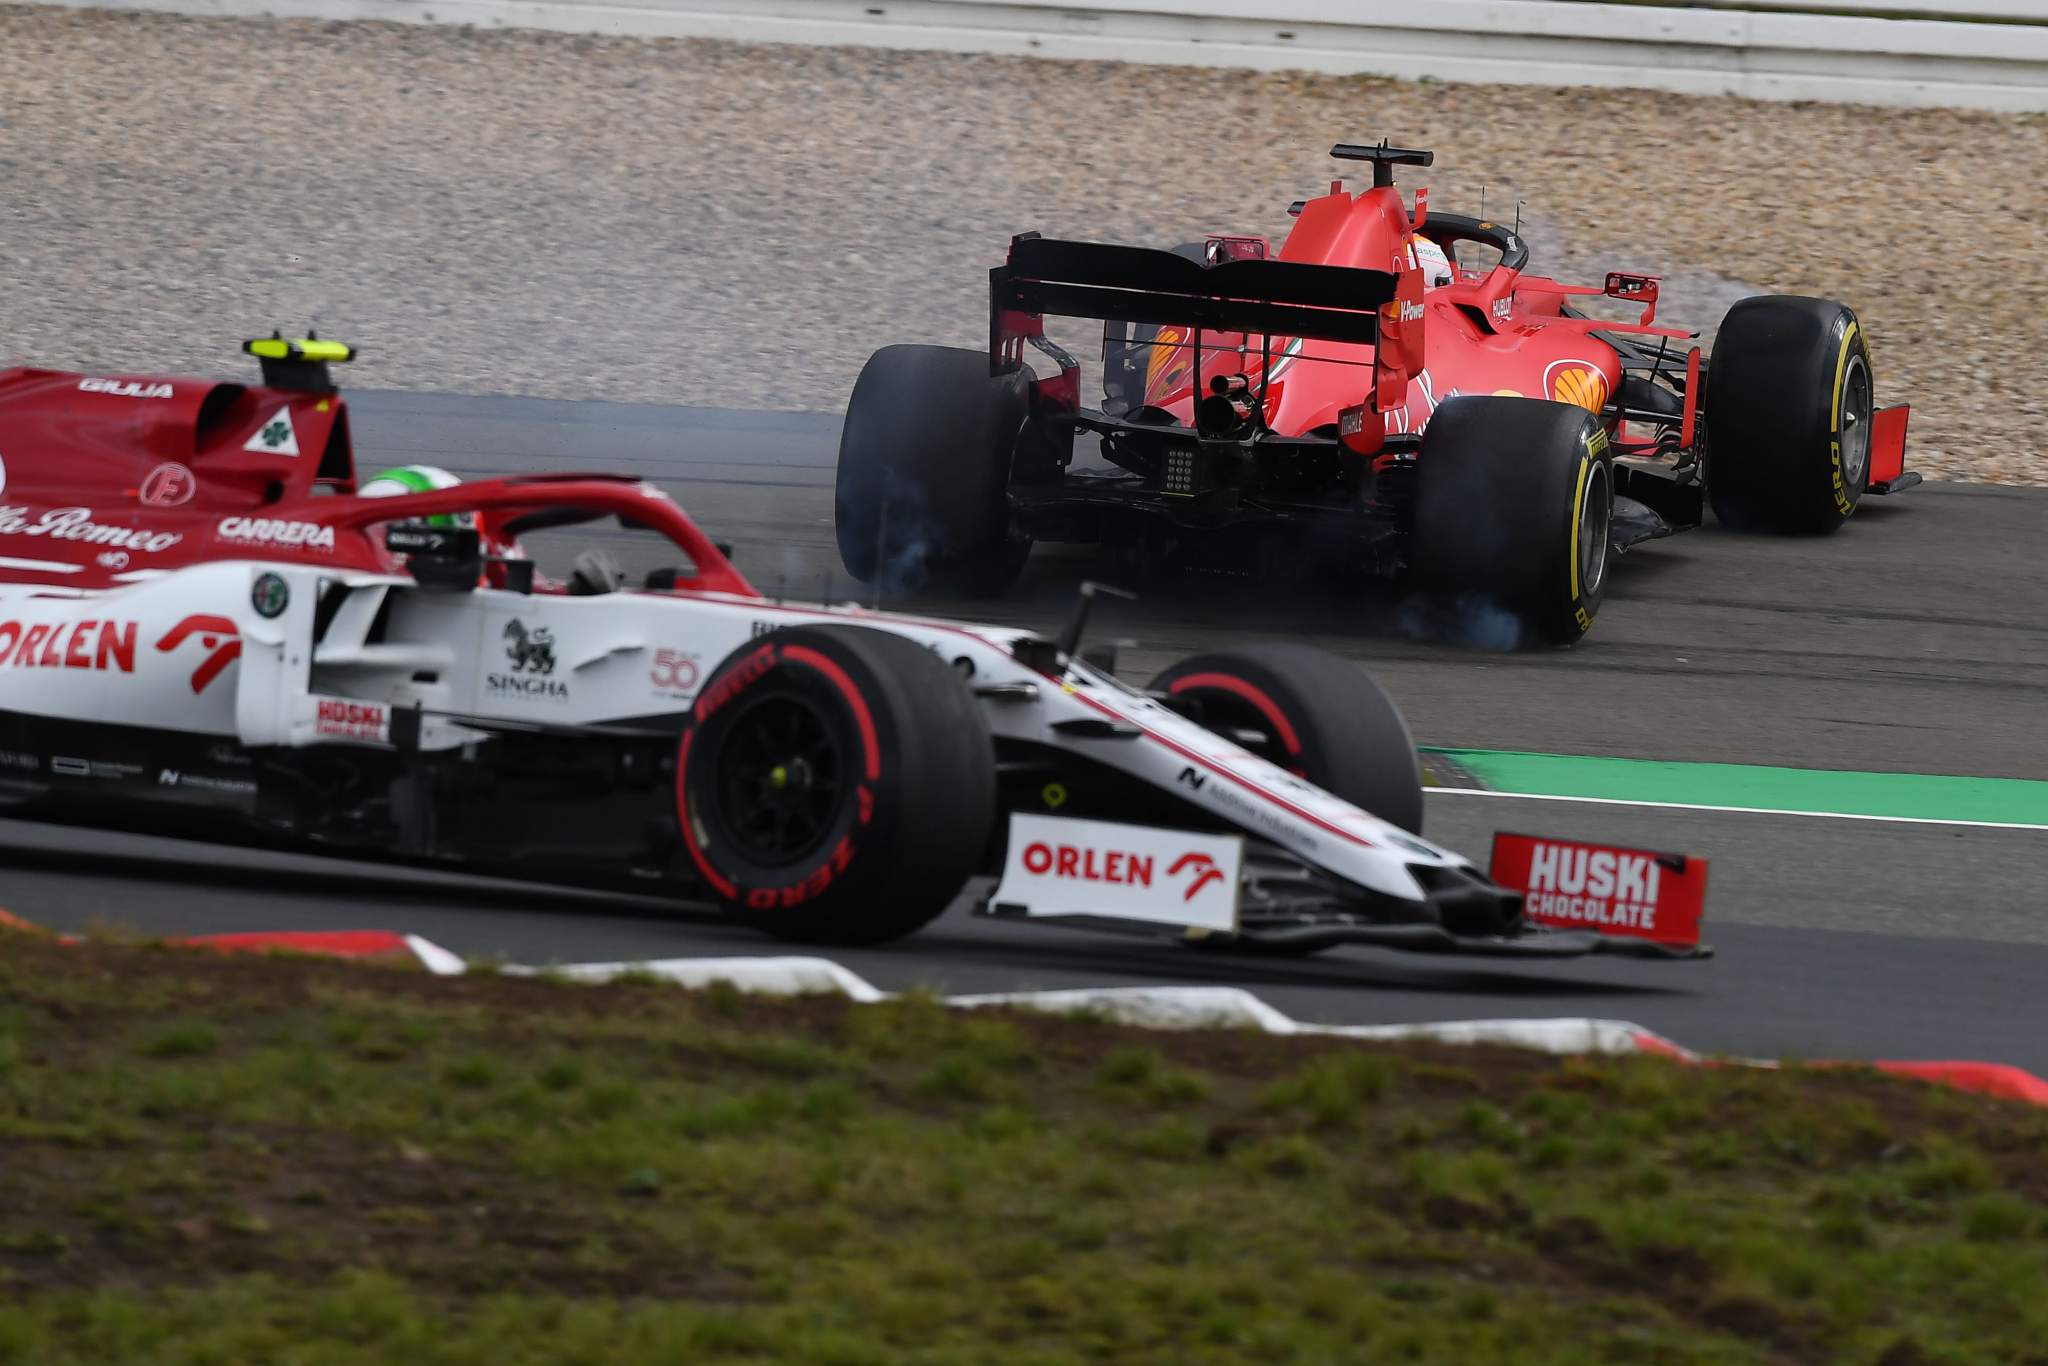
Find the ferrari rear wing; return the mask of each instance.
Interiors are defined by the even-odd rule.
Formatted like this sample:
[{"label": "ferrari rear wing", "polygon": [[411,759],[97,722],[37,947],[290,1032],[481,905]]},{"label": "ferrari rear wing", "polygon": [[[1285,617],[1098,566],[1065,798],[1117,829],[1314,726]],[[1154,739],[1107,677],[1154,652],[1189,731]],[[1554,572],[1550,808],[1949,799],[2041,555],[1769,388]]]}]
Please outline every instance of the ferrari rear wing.
[{"label": "ferrari rear wing", "polygon": [[1042,335],[1044,314],[1370,344],[1379,338],[1379,309],[1395,298],[1399,278],[1391,272],[1264,259],[1237,259],[1205,264],[1159,249],[1048,239],[1033,233],[1013,237],[1007,263],[991,271],[991,360],[996,367],[1021,359],[1021,340]]}]

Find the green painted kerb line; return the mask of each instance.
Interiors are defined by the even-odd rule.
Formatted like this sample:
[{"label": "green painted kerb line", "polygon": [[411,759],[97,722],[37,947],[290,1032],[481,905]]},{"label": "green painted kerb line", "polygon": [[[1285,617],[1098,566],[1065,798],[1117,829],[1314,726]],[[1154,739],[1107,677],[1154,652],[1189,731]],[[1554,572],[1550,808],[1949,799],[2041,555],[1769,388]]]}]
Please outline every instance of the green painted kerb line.
[{"label": "green painted kerb line", "polygon": [[1424,747],[1425,766],[1459,772],[1491,791],[1524,795],[1790,811],[1889,818],[2048,826],[2048,781],[1825,770]]}]

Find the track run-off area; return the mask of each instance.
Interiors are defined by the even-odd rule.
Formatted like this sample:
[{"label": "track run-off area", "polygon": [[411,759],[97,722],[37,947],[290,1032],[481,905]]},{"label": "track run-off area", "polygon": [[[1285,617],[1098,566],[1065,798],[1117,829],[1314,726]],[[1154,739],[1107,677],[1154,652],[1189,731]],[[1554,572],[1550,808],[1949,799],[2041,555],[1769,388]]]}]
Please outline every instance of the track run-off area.
[{"label": "track run-off area", "polygon": [[[995,603],[889,602],[886,606],[1051,627],[1089,576],[1137,589],[1140,601],[1099,604],[1089,638],[1118,641],[1120,673],[1140,684],[1177,657],[1244,638],[1305,638],[1367,664],[1407,713],[1432,783],[1425,833],[1484,863],[1497,830],[1583,838],[1708,858],[1707,964],[1591,960],[1521,965],[1343,950],[1295,962],[1198,955],[1173,945],[974,920],[963,905],[903,944],[830,955],[885,989],[924,985],[948,992],[1174,983],[1241,985],[1298,1020],[1368,1023],[1503,1017],[1588,1016],[1632,1020],[1698,1050],[1767,1057],[1980,1058],[2048,1073],[2048,1032],[2037,1028],[2048,969],[2048,687],[2048,491],[1933,483],[1892,499],[1870,499],[1842,534],[1819,540],[1756,539],[1708,528],[1642,547],[1622,560],[1593,634],[1571,651],[1505,655],[1412,638],[1399,603],[1324,590],[1282,593],[1222,578],[1131,574],[1092,555],[1040,550],[1016,595]],[[10,912],[57,929],[100,922],[163,934],[378,927],[420,934],[465,955],[531,963],[776,953],[784,949],[687,906],[0,821]],[[428,462],[469,477],[565,468],[636,473],[668,488],[763,591],[804,599],[865,597],[840,569],[831,526],[837,415],[359,391],[350,395],[360,470]],[[612,548],[635,574],[645,564],[634,539],[590,528],[553,535]]]}]

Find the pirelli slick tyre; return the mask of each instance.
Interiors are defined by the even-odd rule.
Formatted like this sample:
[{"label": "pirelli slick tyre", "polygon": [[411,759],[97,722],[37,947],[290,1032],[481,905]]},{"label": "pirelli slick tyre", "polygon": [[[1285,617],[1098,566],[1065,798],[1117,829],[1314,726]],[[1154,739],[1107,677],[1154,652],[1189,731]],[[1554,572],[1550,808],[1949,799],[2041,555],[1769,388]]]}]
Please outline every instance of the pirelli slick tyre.
[{"label": "pirelli slick tyre", "polygon": [[711,897],[751,924],[779,938],[843,945],[879,943],[909,934],[943,912],[978,866],[997,811],[993,746],[984,716],[963,679],[933,653],[900,636],[849,625],[805,625],[772,632],[733,652],[707,680],[681,730],[677,771],[678,816],[688,859]]},{"label": "pirelli slick tyre", "polygon": [[1424,803],[1418,754],[1403,716],[1374,678],[1358,665],[1309,645],[1279,643],[1253,645],[1195,655],[1169,668],[1152,681],[1152,691],[1199,704],[1199,722],[1329,792],[1411,833],[1421,833]]},{"label": "pirelli slick tyre", "polygon": [[1707,443],[1707,490],[1718,520],[1734,529],[1797,534],[1834,532],[1854,514],[1869,479],[1873,388],[1868,348],[1854,311],[1836,301],[1796,296],[1766,296],[1741,300],[1730,309],[1717,335],[1703,388]]},{"label": "pirelli slick tyre", "polygon": [[1614,480],[1606,433],[1589,410],[1560,402],[1509,397],[1471,396],[1449,399],[1430,419],[1417,460],[1417,487],[1409,548],[1416,586],[1463,624],[1453,632],[1512,647],[1575,643],[1591,627],[1603,598],[1611,563]]},{"label": "pirelli slick tyre", "polygon": [[855,384],[843,426],[835,485],[835,525],[842,561],[857,579],[899,589],[928,588],[970,596],[997,594],[1011,584],[1027,559],[1031,544],[1011,527],[1007,495],[1013,455],[1028,408],[1028,376],[1020,370],[992,377],[986,352],[924,345],[893,345],[874,352]]}]

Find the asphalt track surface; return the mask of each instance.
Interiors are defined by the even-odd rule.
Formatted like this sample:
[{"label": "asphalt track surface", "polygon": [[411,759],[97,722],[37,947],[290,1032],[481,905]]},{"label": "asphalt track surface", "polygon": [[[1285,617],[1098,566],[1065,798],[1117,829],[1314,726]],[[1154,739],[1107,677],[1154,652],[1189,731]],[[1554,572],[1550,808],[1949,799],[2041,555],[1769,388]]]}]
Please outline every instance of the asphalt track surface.
[{"label": "asphalt track surface", "polygon": [[[1865,507],[1842,534],[1817,542],[1748,538],[1708,529],[1641,548],[1620,565],[1593,636],[1572,651],[1510,656],[1412,638],[1399,603],[1322,593],[1275,595],[1222,579],[1146,580],[1141,601],[1103,609],[1096,632],[1123,641],[1122,671],[1140,681],[1179,655],[1249,636],[1303,636],[1368,663],[1402,705],[1421,744],[1878,771],[2048,778],[2048,491],[1933,484]],[[1243,985],[1298,1019],[1356,1022],[1583,1015],[1633,1020],[1697,1048],[1751,1056],[1985,1058],[2048,1073],[2048,908],[2041,893],[2048,833],[1435,794],[1426,833],[1483,861],[1496,829],[1586,837],[1709,857],[1709,937],[1720,956],[1697,966],[1586,959],[1540,966],[1341,950],[1304,961],[1228,960],[1161,944],[976,920],[961,907],[902,945],[832,955],[879,985],[965,991],[1198,982]],[[783,952],[782,948],[683,907],[307,858],[0,822],[6,909],[57,928],[106,921],[163,933],[374,926],[420,933],[460,953],[531,962]],[[359,392],[351,397],[360,463],[438,463],[465,475],[570,468],[635,472],[669,488],[765,592],[853,597],[833,549],[830,494],[838,420],[833,415]],[[1082,576],[1128,581],[1128,573],[1088,555],[1039,553],[1016,596],[999,604],[889,603],[996,621],[1057,622]],[[550,535],[608,544],[635,568],[652,561],[628,541],[580,530]]]}]

